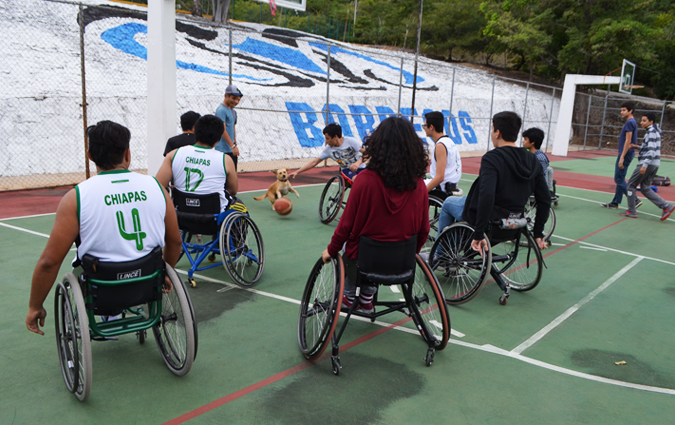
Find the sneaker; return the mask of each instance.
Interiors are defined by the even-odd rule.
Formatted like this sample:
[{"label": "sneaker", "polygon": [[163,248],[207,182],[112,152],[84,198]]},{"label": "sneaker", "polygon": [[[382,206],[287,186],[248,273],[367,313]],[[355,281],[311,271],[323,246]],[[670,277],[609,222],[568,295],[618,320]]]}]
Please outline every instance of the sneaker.
[{"label": "sneaker", "polygon": [[635,205],[635,209],[636,209],[642,206],[643,204],[643,202],[639,199],[638,198]]},{"label": "sneaker", "polygon": [[671,205],[669,205],[669,206],[663,209],[663,212],[660,220],[663,221],[664,221],[669,218],[671,214],[675,211],[675,206]]},{"label": "sneaker", "polygon": [[618,204],[616,203],[611,202],[609,203],[602,203],[601,206],[605,208],[612,209],[618,209]]},{"label": "sneaker", "polygon": [[619,214],[625,217],[632,218],[637,218],[637,213],[635,212],[631,212],[627,210]]}]

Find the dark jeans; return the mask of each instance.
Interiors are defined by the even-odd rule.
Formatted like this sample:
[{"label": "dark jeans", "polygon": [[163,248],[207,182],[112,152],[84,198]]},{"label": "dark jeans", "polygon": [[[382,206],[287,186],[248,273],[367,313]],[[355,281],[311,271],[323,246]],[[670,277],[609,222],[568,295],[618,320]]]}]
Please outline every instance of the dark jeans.
[{"label": "dark jeans", "polygon": [[626,155],[623,163],[624,167],[623,169],[619,169],[619,164],[620,156],[618,156],[615,165],[615,169],[614,180],[616,184],[616,189],[614,199],[610,202],[617,204],[622,204],[623,195],[627,195],[627,184],[625,178],[630,164],[634,156],[635,155]]}]

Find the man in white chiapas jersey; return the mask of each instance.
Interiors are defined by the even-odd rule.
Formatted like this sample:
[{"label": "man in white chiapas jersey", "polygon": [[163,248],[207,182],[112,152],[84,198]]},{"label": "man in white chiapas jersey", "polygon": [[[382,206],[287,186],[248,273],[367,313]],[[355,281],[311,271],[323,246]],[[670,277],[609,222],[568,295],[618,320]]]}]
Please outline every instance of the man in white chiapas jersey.
[{"label": "man in white chiapas jersey", "polygon": [[233,160],[227,155],[214,149],[215,144],[219,141],[223,131],[223,123],[221,119],[213,115],[204,115],[195,123],[195,131],[196,145],[178,148],[168,154],[158,172],[156,178],[163,187],[168,187],[172,177],[176,188],[184,192],[192,192],[196,194],[220,193],[221,212],[228,208],[229,202],[225,194],[225,188],[233,197],[238,192],[238,181]]},{"label": "man in white chiapas jersey", "polygon": [[448,195],[459,190],[457,186],[462,174],[462,168],[460,155],[458,150],[454,143],[448,136],[444,134],[444,117],[441,112],[430,112],[425,115],[425,121],[423,128],[427,136],[432,138],[435,143],[431,159],[430,169],[431,179],[424,179],[427,186],[427,191],[430,192],[435,189],[443,192]]},{"label": "man in white chiapas jersey", "polygon": [[[86,130],[89,143],[87,155],[96,165],[97,175],[81,183],[67,193],[61,201],[56,212],[55,222],[46,247],[39,260],[33,275],[26,326],[30,331],[43,335],[40,326],[44,326],[46,314],[43,303],[56,279],[61,264],[78,235],[80,242],[77,249],[78,258],[82,258],[84,254],[90,254],[104,261],[117,262],[136,260],[148,254],[157,246],[162,246],[164,259],[170,266],[174,267],[180,254],[181,240],[175,210],[171,200],[155,178],[128,171],[131,158],[129,147],[130,133],[128,129],[111,121],[102,121]],[[170,292],[172,288],[168,285],[165,292]]]}]

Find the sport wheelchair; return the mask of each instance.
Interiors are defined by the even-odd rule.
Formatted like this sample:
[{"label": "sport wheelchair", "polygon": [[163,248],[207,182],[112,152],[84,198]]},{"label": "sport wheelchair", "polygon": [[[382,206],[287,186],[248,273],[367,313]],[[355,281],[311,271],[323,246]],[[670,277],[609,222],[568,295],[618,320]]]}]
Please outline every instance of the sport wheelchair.
[{"label": "sport wheelchair", "polygon": [[[339,343],[351,315],[367,318],[372,321],[381,316],[396,311],[402,312],[412,320],[428,347],[425,362],[428,367],[434,361],[435,350],[443,350],[447,345],[450,333],[450,321],[442,290],[428,265],[416,253],[416,236],[401,242],[379,242],[366,237],[360,239],[356,276],[357,293],[355,301],[346,312],[346,316],[339,331],[335,334],[338,318],[341,312],[345,278],[345,267],[341,256],[334,257],[326,264],[320,259],[315,264],[308,279],[301,302],[298,325],[298,341],[301,352],[310,361],[320,357],[328,345],[332,342],[332,370],[337,376],[342,368],[339,355]],[[373,298],[373,307],[384,309],[370,313],[357,311],[359,287],[365,284],[376,284],[382,286],[400,285],[403,299],[399,299],[400,295],[388,296],[378,291]],[[401,325],[411,320],[404,319],[396,323]]]},{"label": "sport wheelchair", "polygon": [[319,215],[320,219],[323,224],[328,224],[336,218],[341,208],[346,206],[345,194],[347,190],[351,188],[352,183],[352,179],[343,173],[342,169],[340,169],[338,174],[330,179],[326,184],[322,192],[319,205]]},{"label": "sport wheelchair", "polygon": [[[182,376],[189,372],[197,353],[197,329],[192,305],[187,289],[174,270],[163,261],[161,248],[157,247],[149,254],[138,260],[117,263],[103,262],[87,254],[81,259],[82,273],[77,277],[72,273],[66,274],[62,282],[57,285],[55,295],[55,328],[58,351],[62,373],[66,386],[81,402],[89,397],[92,384],[92,363],[91,340],[103,340],[129,333],[136,333],[142,345],[145,341],[147,329],[151,328],[166,365],[175,375]],[[95,316],[120,315],[122,319],[107,321],[97,321]],[[168,293],[163,293],[162,289],[167,275],[174,289]]]},{"label": "sport wheelchair", "polygon": [[471,246],[475,229],[465,222],[454,223],[446,228],[438,237],[431,250],[429,263],[445,294],[447,303],[455,305],[464,303],[475,297],[490,275],[505,293],[499,299],[501,306],[507,303],[511,288],[517,291],[528,291],[537,286],[541,279],[544,263],[542,254],[533,236],[526,223],[526,219],[520,219],[518,225],[510,228],[501,228],[494,223],[485,235],[489,249],[482,254],[473,250]]},{"label": "sport wheelchair", "polygon": [[[222,265],[235,283],[241,286],[248,287],[256,283],[263,273],[265,256],[262,237],[258,228],[249,215],[241,202],[231,202],[232,207],[221,213],[219,193],[201,195],[183,192],[173,188],[172,193],[177,212],[179,226],[182,238],[182,255],[186,254],[191,266],[188,272],[188,281],[192,287],[196,287],[196,282],[193,276],[194,273]],[[208,257],[211,262],[215,262],[216,254],[222,255],[222,261],[202,267],[199,265]],[[192,242],[196,235],[208,235],[210,240],[204,244],[200,241]]]},{"label": "sport wheelchair", "polygon": [[422,253],[428,253],[436,240],[436,236],[439,232],[438,223],[440,216],[443,203],[448,196],[462,196],[464,191],[455,184],[446,183],[446,192],[436,188],[429,192],[429,214],[430,232],[426,242],[422,249]]},{"label": "sport wheelchair", "polygon": [[[525,206],[524,215],[528,222],[527,226],[529,231],[532,232],[534,228],[534,222],[536,215],[537,209],[537,205],[534,196],[531,196]],[[551,245],[550,239],[555,229],[556,223],[556,217],[555,212],[553,206],[551,206],[549,212],[549,216],[544,228],[544,239],[550,247],[550,243]],[[552,198],[552,203],[554,203],[554,199],[558,198]],[[557,201],[555,201],[555,202],[557,206]]]}]

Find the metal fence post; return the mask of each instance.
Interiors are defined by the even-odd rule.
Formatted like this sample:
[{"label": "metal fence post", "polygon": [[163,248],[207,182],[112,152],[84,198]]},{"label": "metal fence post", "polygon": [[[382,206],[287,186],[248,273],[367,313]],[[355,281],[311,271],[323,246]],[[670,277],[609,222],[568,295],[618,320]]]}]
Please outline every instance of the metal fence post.
[{"label": "metal fence post", "polygon": [[451,92],[449,110],[449,115],[448,119],[450,120],[452,116],[452,109],[454,96],[454,92],[455,78],[456,68],[453,68],[452,82],[451,87]]},{"label": "metal fence post", "polygon": [[89,161],[87,155],[88,148],[87,131],[88,124],[87,121],[87,105],[86,84],[85,61],[85,57],[84,34],[85,30],[84,26],[83,5],[79,3],[79,14],[80,44],[81,68],[81,78],[82,100],[83,128],[85,175],[87,180],[90,176],[90,172]]},{"label": "metal fence post", "polygon": [[325,124],[328,125],[329,121],[328,121],[330,114],[330,70],[331,48],[331,43],[328,43],[327,58],[327,88],[326,101],[326,105]]},{"label": "metal fence post", "polygon": [[667,101],[664,100],[663,106],[662,109],[660,122],[659,127],[662,131],[663,129],[663,121],[665,114],[666,109]]},{"label": "metal fence post", "polygon": [[494,96],[495,85],[496,81],[496,77],[497,76],[493,77],[492,88],[491,102],[490,113],[488,119],[488,125],[487,123],[488,131],[488,138],[487,143],[486,150],[490,151],[491,134],[492,130],[490,122],[491,119],[493,114]]},{"label": "metal fence post", "polygon": [[588,95],[589,98],[587,112],[587,117],[586,121],[584,139],[583,150],[585,150],[586,146],[587,136],[589,123],[591,107],[592,103],[592,95]]},{"label": "metal fence post", "polygon": [[398,100],[397,115],[400,116],[401,107],[402,89],[402,85],[404,60],[402,57],[401,59],[400,73],[399,84],[399,91]]},{"label": "metal fence post", "polygon": [[608,102],[608,92],[606,93],[603,112],[603,116],[601,126],[601,127],[598,150],[602,149],[602,143],[604,131],[604,127],[606,115],[607,106]]},{"label": "metal fence post", "polygon": [[232,30],[233,29],[229,28],[229,52],[228,56],[229,64],[229,85],[232,85],[232,44],[233,46],[232,39]]},{"label": "metal fence post", "polygon": [[552,121],[553,109],[555,101],[555,96],[556,88],[553,88],[551,102],[549,118],[548,123],[547,135],[546,140],[546,144],[544,148],[545,152],[548,147],[548,145],[550,138],[551,125]]},{"label": "metal fence post", "polygon": [[528,82],[526,86],[526,92],[524,106],[523,114],[522,119],[522,129],[525,129],[525,125],[527,108],[527,102],[529,94],[529,89],[530,83]]}]

